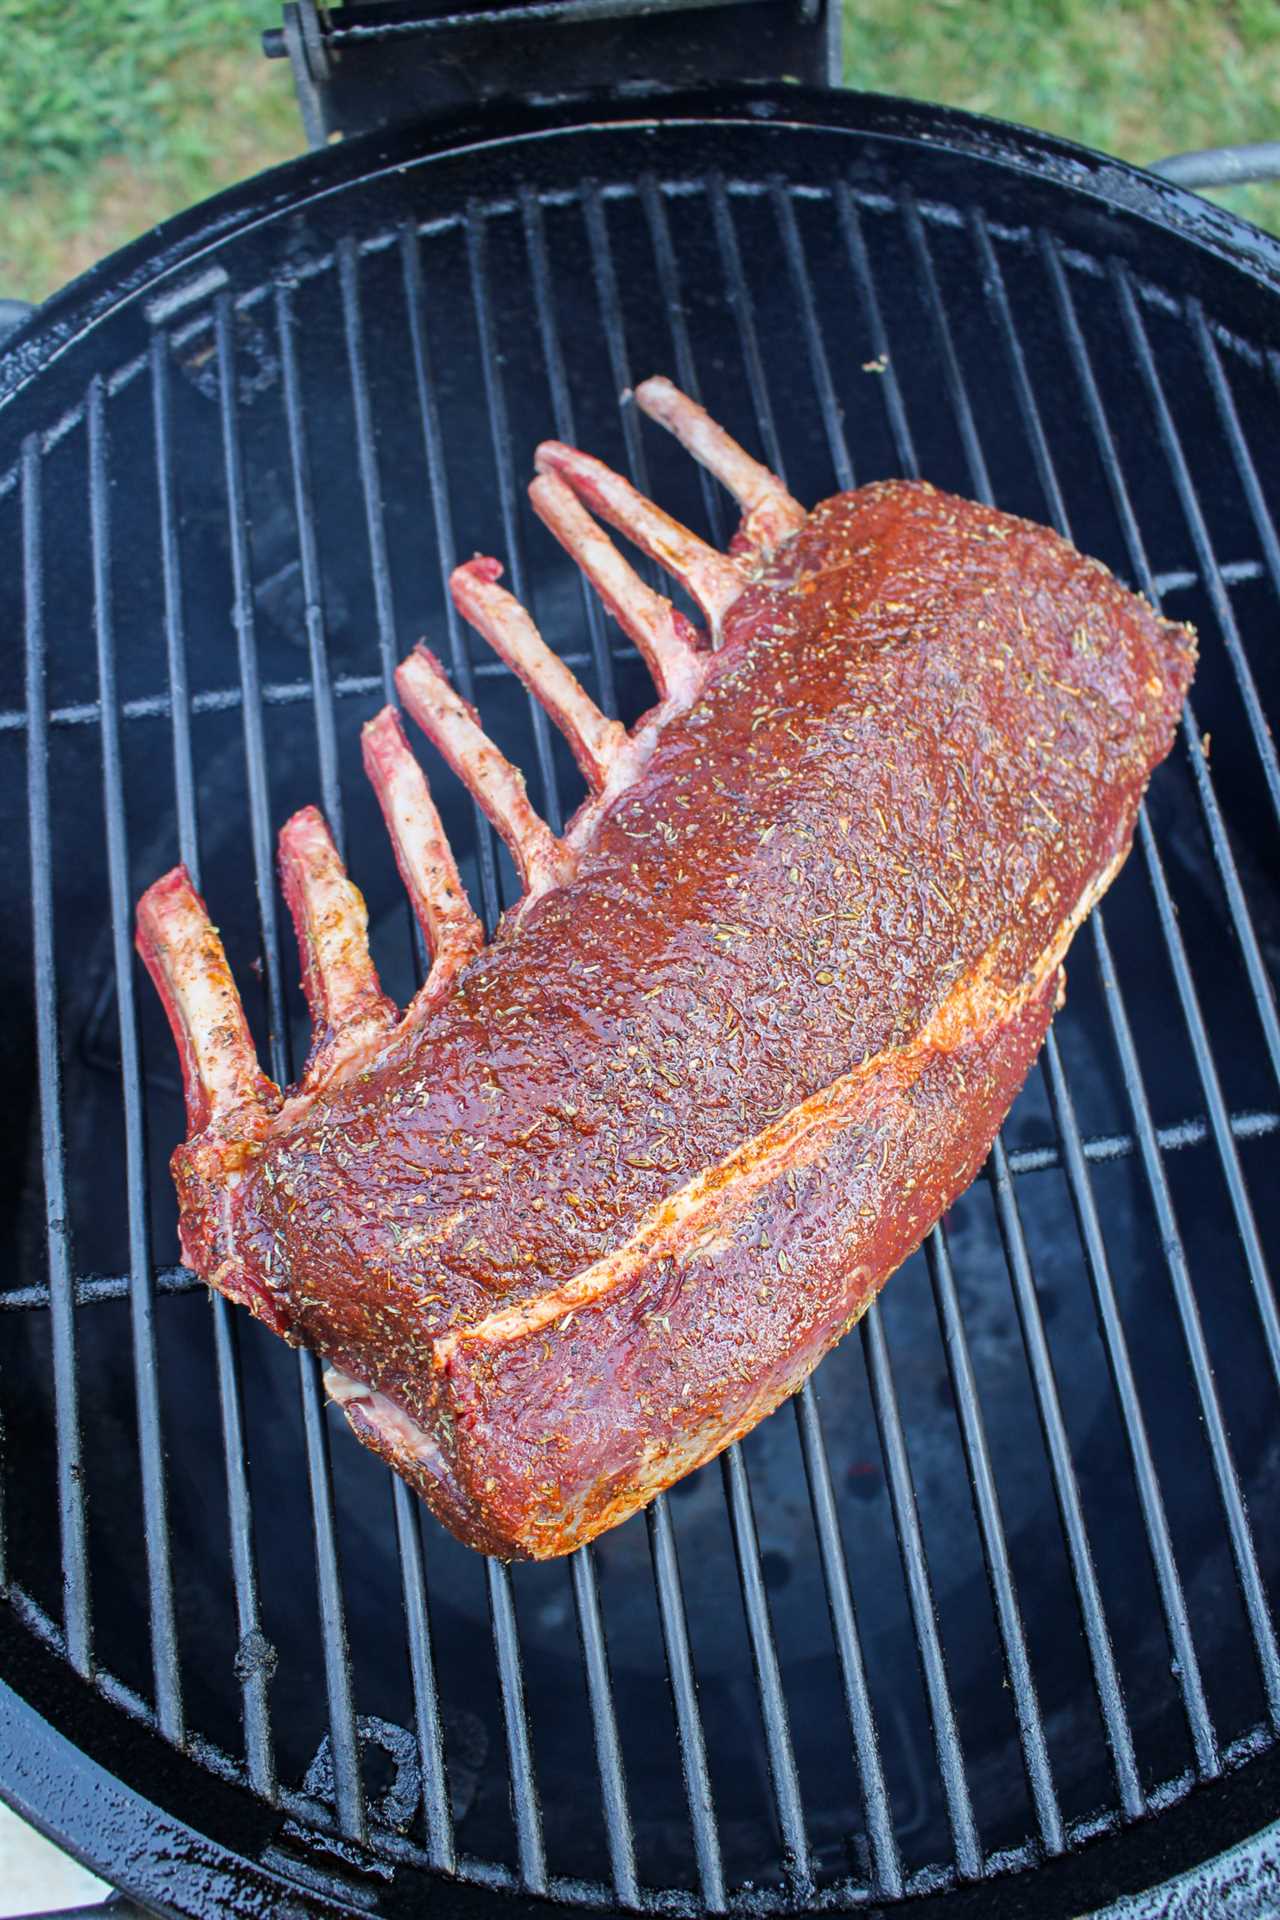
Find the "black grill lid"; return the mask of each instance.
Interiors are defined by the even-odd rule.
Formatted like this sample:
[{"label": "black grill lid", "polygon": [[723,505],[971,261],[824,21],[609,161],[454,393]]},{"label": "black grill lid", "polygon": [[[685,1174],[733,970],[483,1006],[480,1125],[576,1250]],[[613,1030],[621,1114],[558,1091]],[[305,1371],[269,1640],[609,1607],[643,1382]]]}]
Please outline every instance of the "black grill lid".
[{"label": "black grill lid", "polygon": [[[538,1905],[782,1910],[916,1898],[919,1912],[1078,1911],[1256,1834],[1277,1803],[1274,1489],[1280,1342],[1269,1267],[1280,1228],[1275,744],[1280,389],[1274,364],[1280,248],[1191,197],[1063,144],[891,100],[786,91],[639,107],[486,115],[308,157],[181,219],[55,299],[0,363],[0,613],[25,646],[0,663],[0,917],[10,1114],[0,1145],[12,1206],[2,1381],[7,1608],[0,1610],[0,1790],[102,1872],[173,1911],[407,1912]],[[132,898],[181,851],[211,898],[275,1072],[302,1036],[291,961],[277,945],[269,834],[296,804],[322,800],[368,896],[383,979],[407,998],[417,959],[355,745],[400,653],[427,630],[555,820],[577,791],[516,686],[469,650],[442,588],[456,556],[498,552],[548,635],[627,719],[644,701],[641,675],[523,510],[532,444],[549,428],[615,460],[695,526],[724,539],[723,506],[618,398],[652,369],[671,370],[806,497],[908,471],[1056,524],[1202,632],[1204,658],[1180,746],[1154,783],[1134,859],[1073,950],[1069,1006],[982,1179],[795,1404],[715,1465],[574,1562],[509,1572],[458,1549],[358,1447],[329,1443],[316,1372],[177,1269],[166,1154],[181,1132],[180,1094],[163,1023],[128,954]],[[511,874],[438,769],[445,821],[491,921]]]}]

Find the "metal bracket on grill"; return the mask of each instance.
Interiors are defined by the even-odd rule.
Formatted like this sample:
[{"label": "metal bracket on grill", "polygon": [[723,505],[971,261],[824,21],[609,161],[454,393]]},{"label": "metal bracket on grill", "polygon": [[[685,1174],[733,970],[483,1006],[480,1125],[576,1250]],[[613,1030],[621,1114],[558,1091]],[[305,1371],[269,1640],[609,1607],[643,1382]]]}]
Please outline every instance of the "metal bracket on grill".
[{"label": "metal bracket on grill", "polygon": [[374,0],[328,9],[311,0],[286,0],[281,27],[263,32],[263,50],[268,58],[289,58],[307,138],[314,148],[337,137],[405,123],[438,109],[502,96],[549,102],[597,89],[618,96],[665,86],[683,88],[740,81],[793,81],[830,86],[841,79],[839,0],[461,0],[435,9],[416,0]]}]

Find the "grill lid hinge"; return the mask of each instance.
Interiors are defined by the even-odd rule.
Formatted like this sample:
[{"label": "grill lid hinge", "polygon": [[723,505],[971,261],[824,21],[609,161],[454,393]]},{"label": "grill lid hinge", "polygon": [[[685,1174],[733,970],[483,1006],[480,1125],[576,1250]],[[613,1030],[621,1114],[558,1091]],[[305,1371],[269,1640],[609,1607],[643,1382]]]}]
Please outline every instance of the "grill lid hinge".
[{"label": "grill lid hinge", "polygon": [[286,0],[281,26],[262,33],[267,58],[289,58],[307,139],[314,148],[347,135],[404,124],[437,110],[505,97],[546,103],[603,89],[615,94],[754,81],[837,85],[841,77],[839,0],[442,0],[434,7],[417,0],[369,0],[327,9],[312,0]]}]

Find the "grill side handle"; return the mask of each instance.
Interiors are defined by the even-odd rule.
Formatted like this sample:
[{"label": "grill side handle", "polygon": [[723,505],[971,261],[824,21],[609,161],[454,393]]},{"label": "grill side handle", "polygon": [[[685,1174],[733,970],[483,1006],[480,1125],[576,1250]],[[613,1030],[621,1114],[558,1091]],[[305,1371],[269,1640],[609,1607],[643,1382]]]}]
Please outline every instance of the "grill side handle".
[{"label": "grill side handle", "polygon": [[1257,143],[1207,148],[1171,155],[1153,163],[1148,170],[1177,185],[1197,189],[1249,183],[1280,178],[1280,140]]}]

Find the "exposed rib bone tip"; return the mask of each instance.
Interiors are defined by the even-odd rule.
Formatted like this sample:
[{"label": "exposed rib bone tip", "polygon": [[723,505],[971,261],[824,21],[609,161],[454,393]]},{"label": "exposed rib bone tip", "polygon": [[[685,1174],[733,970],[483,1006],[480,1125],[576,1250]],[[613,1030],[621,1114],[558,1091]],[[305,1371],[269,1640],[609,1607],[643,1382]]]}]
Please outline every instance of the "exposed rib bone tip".
[{"label": "exposed rib bone tip", "polygon": [[656,375],[649,377],[636,385],[632,392],[633,399],[650,417],[660,418],[665,411],[669,410],[673,401],[677,402],[684,397],[667,376]]},{"label": "exposed rib bone tip", "polygon": [[457,690],[441,660],[424,641],[419,641],[409,656],[396,667],[394,677],[396,686],[409,710],[418,718],[409,691],[421,683],[421,668],[426,667],[436,688],[435,700],[447,708],[452,706],[467,717],[476,728],[483,730],[479,712]]},{"label": "exposed rib bone tip", "polygon": [[408,1019],[442,998],[456,972],[483,944],[483,928],[470,907],[456,864],[422,769],[411,754],[397,709],[387,705],[364,726],[362,742],[365,768],[376,793],[391,838],[394,855],[432,959],[431,972],[409,1012]]},{"label": "exposed rib bone tip", "polygon": [[312,1019],[312,1048],[299,1088],[306,1092],[334,1078],[397,1022],[396,1008],[382,991],[369,949],[367,910],[362,896],[350,879],[323,814],[312,804],[297,811],[279,832],[278,849],[282,887],[293,920],[303,969],[302,985]]},{"label": "exposed rib bone tip", "polygon": [[[421,643],[396,670],[395,680],[407,709],[464,784],[508,845],[527,894],[532,897],[568,880],[576,870],[576,859],[535,813],[527,800],[524,778],[488,737],[477,712],[456,692],[431,650]],[[512,600],[502,590],[470,580],[475,591]]]},{"label": "exposed rib bone tip", "polygon": [[242,1136],[256,1133],[267,1116],[279,1107],[280,1092],[260,1069],[222,943],[184,862],[155,880],[137,904],[136,948],[160,995],[180,1053],[190,1136],[216,1125],[233,1128]]},{"label": "exposed rib bone tip", "polygon": [[376,742],[386,736],[390,727],[398,726],[398,712],[392,705],[385,705],[374,715],[363,723],[361,731],[362,744],[371,741]]},{"label": "exposed rib bone tip", "polygon": [[546,441],[535,452],[537,471],[561,478],[586,506],[609,522],[682,583],[701,607],[716,639],[725,614],[745,590],[748,573],[733,560],[699,538],[636,489],[631,482],[599,460],[556,441]]},{"label": "exposed rib bone tip", "polygon": [[539,443],[535,449],[534,458],[535,469],[540,473],[555,473],[559,471],[567,458],[571,460],[576,450],[557,440],[548,440]]},{"label": "exposed rib bone tip", "polygon": [[636,402],[644,412],[672,433],[696,460],[723,483],[744,511],[740,535],[747,545],[767,552],[800,528],[808,517],[804,509],[790,494],[779,477],[747,453],[704,408],[663,376],[652,376],[635,389]]},{"label": "exposed rib bone tip", "polygon": [[501,569],[496,562],[481,557],[454,570],[449,586],[457,608],[529,690],[565,736],[589,785],[598,793],[604,788],[612,765],[626,738],[624,728],[604,715],[562,660],[547,646],[529,612],[496,581]]},{"label": "exposed rib bone tip", "polygon": [[701,670],[692,659],[703,637],[669,600],[653,591],[639,576],[557,473],[542,473],[529,484],[530,502],[541,519],[576,563],[605,606],[642,652],[663,700],[676,694],[690,700],[700,681]]},{"label": "exposed rib bone tip", "polygon": [[318,834],[328,838],[328,827],[321,810],[309,802],[290,816],[279,830],[278,843],[282,850],[287,844],[304,843],[314,840]]},{"label": "exposed rib bone tip", "polygon": [[141,923],[145,918],[149,921],[162,910],[168,896],[185,889],[195,895],[195,889],[185,862],[180,862],[148,886],[138,901],[137,910],[137,920]]}]

